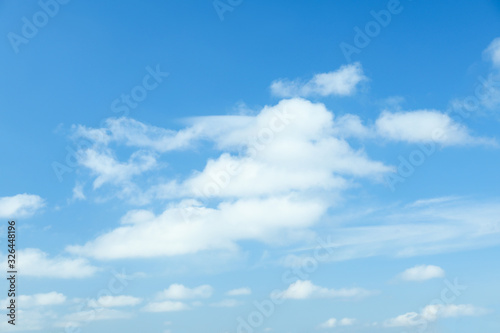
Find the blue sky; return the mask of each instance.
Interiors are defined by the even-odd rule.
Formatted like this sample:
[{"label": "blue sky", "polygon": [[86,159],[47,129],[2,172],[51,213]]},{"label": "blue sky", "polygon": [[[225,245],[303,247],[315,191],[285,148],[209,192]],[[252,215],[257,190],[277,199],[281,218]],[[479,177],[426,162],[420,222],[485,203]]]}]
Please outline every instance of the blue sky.
[{"label": "blue sky", "polygon": [[[94,1],[3,1],[1,5],[0,119],[1,157],[0,215],[5,221],[16,218],[19,268],[17,326],[0,322],[2,332],[191,332],[361,332],[497,332],[500,327],[499,279],[500,205],[498,195],[500,76],[500,5],[494,1],[373,1],[351,2],[317,1],[122,1],[119,5]],[[1,257],[7,258],[6,225],[0,231]]]}]

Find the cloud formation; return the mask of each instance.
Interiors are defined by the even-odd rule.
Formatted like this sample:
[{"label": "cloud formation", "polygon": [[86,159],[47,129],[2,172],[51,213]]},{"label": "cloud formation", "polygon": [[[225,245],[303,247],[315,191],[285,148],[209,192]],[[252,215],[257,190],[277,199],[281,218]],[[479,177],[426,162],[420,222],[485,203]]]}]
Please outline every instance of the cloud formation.
[{"label": "cloud formation", "polygon": [[364,75],[361,65],[358,63],[345,65],[334,71],[326,73],[316,74],[311,80],[304,82],[298,79],[292,81],[283,79],[274,81],[271,85],[271,91],[273,95],[284,98],[292,97],[327,96],[333,95],[342,96],[346,96],[354,94],[356,90],[356,86],[361,82],[367,79]]},{"label": "cloud formation", "polygon": [[42,208],[45,204],[44,200],[40,196],[36,195],[28,194],[24,193],[8,197],[0,197],[0,218],[8,218],[15,219],[15,218],[31,216]]},{"label": "cloud formation", "polygon": [[441,267],[432,265],[418,265],[413,267],[406,270],[400,274],[400,279],[408,281],[423,281],[435,278],[441,278],[445,276],[445,271]]},{"label": "cloud formation", "polygon": [[376,292],[360,288],[353,288],[331,289],[315,285],[309,280],[299,280],[289,285],[287,289],[275,294],[284,299],[297,299],[324,298],[359,298],[372,295]]},{"label": "cloud formation", "polygon": [[421,313],[409,312],[394,318],[389,319],[384,322],[384,326],[389,327],[425,326],[428,322],[433,322],[441,318],[447,318],[469,316],[478,316],[486,314],[488,311],[485,309],[476,307],[469,304],[459,304],[461,305],[449,304],[445,305],[441,304],[437,304],[433,305],[428,305],[422,309]]}]

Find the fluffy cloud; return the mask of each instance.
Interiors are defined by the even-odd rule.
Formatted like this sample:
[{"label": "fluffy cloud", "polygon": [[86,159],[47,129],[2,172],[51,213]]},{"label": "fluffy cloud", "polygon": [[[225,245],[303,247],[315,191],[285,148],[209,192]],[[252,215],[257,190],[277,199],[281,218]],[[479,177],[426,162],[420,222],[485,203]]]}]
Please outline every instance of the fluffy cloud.
[{"label": "fluffy cloud", "polygon": [[290,285],[287,289],[273,295],[285,299],[298,299],[321,298],[358,298],[372,295],[375,292],[359,288],[330,289],[314,285],[310,280],[298,280]]},{"label": "fluffy cloud", "polygon": [[26,276],[60,278],[84,278],[92,276],[97,270],[97,268],[89,263],[87,259],[81,258],[56,257],[52,258],[46,253],[38,249],[30,248],[19,251],[19,270]]},{"label": "fluffy cloud", "polygon": [[[178,197],[209,197],[214,196],[225,197],[267,195],[278,193],[288,193],[292,190],[301,191],[312,189],[344,189],[349,183],[344,177],[366,177],[374,179],[393,169],[379,162],[370,160],[362,150],[355,150],[344,140],[336,137],[334,131],[333,114],[322,104],[314,103],[301,99],[282,100],[275,106],[265,107],[255,116],[226,116],[193,118],[189,120],[190,126],[176,133],[186,131],[193,134],[185,137],[186,142],[193,143],[204,139],[215,144],[215,148],[224,151],[218,158],[208,160],[204,169],[179,182],[177,180],[159,184],[146,193],[145,197],[167,199]],[[115,120],[109,120],[105,129],[79,129],[78,135],[90,138],[97,136],[88,134],[97,131],[128,132],[130,137],[126,140],[115,134],[109,134],[120,144],[141,148],[125,162],[118,161],[108,146],[111,139],[94,139],[92,147],[83,149],[78,153],[80,165],[90,170],[92,175],[96,177],[93,187],[98,188],[106,183],[127,187],[132,177],[151,170],[157,166],[157,154],[162,152],[165,139],[151,134],[161,130],[126,118]],[[129,122],[138,123],[130,129]]]},{"label": "fluffy cloud", "polygon": [[468,316],[477,316],[482,315],[488,312],[487,310],[470,305],[460,304],[462,305],[448,304],[446,305],[440,304],[439,304],[425,306],[420,313],[412,312],[407,313],[385,321],[383,326],[390,327],[405,327],[410,326],[425,325],[430,322],[434,322],[440,318],[444,318]]},{"label": "fluffy cloud", "polygon": [[240,200],[233,203],[223,202],[215,209],[203,207],[196,203],[190,202],[170,207],[158,216],[143,211],[133,218],[125,220],[127,223],[109,232],[104,234],[82,246],[71,246],[66,249],[72,253],[90,256],[100,259],[113,259],[118,258],[168,256],[193,253],[204,250],[231,250],[236,248],[236,242],[242,240],[256,240],[267,242],[284,241],[287,231],[302,230],[313,224],[325,211],[327,206],[323,203],[304,199],[299,200],[292,197],[280,197],[267,199],[252,199]]},{"label": "fluffy cloud", "polygon": [[159,297],[167,299],[181,299],[204,298],[208,298],[212,296],[213,292],[213,288],[209,285],[203,285],[193,288],[188,288],[181,284],[172,284],[166,289],[160,293],[159,292]]},{"label": "fluffy cloud", "polygon": [[377,134],[385,138],[398,141],[404,141],[412,143],[418,143],[435,142],[445,146],[450,145],[477,144],[483,144],[492,143],[492,141],[487,139],[475,138],[470,135],[466,127],[455,122],[447,115],[434,110],[417,110],[419,111],[399,112],[395,113],[383,112],[376,121],[375,125]]},{"label": "fluffy cloud", "polygon": [[302,82],[298,80],[291,81],[287,80],[280,80],[274,81],[271,85],[271,92],[278,97],[293,97],[300,96],[305,97],[318,95],[323,96],[336,95],[343,96],[352,95],[355,91],[357,86],[361,81],[366,80],[361,66],[358,62],[354,64],[346,65],[339,68],[338,70],[327,73],[316,74],[312,79],[306,82]]},{"label": "fluffy cloud", "polygon": [[26,194],[19,194],[14,196],[6,197],[0,197],[0,218],[9,218],[14,219],[20,217],[24,217],[32,215],[39,210],[44,206],[44,201],[39,195]]},{"label": "fluffy cloud", "polygon": [[168,312],[181,311],[190,309],[190,307],[186,304],[182,302],[172,301],[165,301],[161,302],[152,302],[146,305],[142,310],[146,312]]},{"label": "fluffy cloud", "polygon": [[431,265],[417,265],[417,266],[410,268],[406,270],[400,274],[400,279],[408,281],[423,281],[435,278],[440,278],[445,276],[445,273],[443,269],[437,266]]},{"label": "fluffy cloud", "polygon": [[350,318],[344,318],[339,320],[335,318],[331,318],[318,326],[321,328],[332,328],[340,326],[350,326],[354,324],[355,320],[356,319]]},{"label": "fluffy cloud", "polygon": [[244,288],[240,288],[229,290],[226,294],[226,295],[231,296],[235,296],[250,295],[251,293],[251,289],[247,287],[242,287]]}]

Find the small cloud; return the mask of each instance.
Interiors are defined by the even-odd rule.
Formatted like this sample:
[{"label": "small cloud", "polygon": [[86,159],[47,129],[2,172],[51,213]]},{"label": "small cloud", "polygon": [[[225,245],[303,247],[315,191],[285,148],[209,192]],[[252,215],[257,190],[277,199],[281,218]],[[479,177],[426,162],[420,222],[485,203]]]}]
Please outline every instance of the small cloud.
[{"label": "small cloud", "polygon": [[280,97],[291,97],[326,96],[334,95],[343,96],[352,95],[356,90],[358,83],[367,79],[364,75],[361,65],[358,63],[342,66],[338,70],[326,73],[316,74],[313,78],[306,82],[302,82],[299,80],[276,80],[271,85],[271,91],[273,95]]},{"label": "small cloud", "polygon": [[490,44],[484,52],[489,58],[496,67],[500,67],[500,38],[495,38]]},{"label": "small cloud", "polygon": [[399,276],[402,280],[409,281],[423,281],[435,278],[441,278],[445,276],[445,271],[441,268],[437,266],[431,265],[417,265],[402,272]]},{"label": "small cloud", "polygon": [[234,289],[227,292],[226,295],[231,296],[237,296],[250,295],[251,293],[251,289],[247,287],[243,287],[243,288]]},{"label": "small cloud", "polygon": [[74,186],[73,191],[72,201],[81,200],[85,200],[86,198],[83,191],[83,185],[79,183],[78,183]]},{"label": "small cloud", "polygon": [[183,299],[204,298],[208,298],[212,296],[213,292],[213,288],[209,285],[202,285],[198,287],[192,288],[188,288],[181,284],[173,284],[159,294],[160,297],[166,299]]},{"label": "small cloud", "polygon": [[287,290],[274,294],[273,296],[285,299],[298,299],[321,298],[356,298],[369,296],[374,294],[375,292],[366,290],[361,288],[353,288],[331,289],[326,288],[314,285],[310,280],[299,280],[290,285]]},{"label": "small cloud", "polygon": [[426,325],[426,323],[433,322],[441,318],[447,318],[469,316],[478,316],[483,315],[489,312],[487,309],[479,308],[469,304],[462,304],[458,305],[452,304],[435,304],[431,305],[428,305],[422,309],[421,313],[409,312],[391,319],[384,321],[384,327],[404,327],[422,325]]},{"label": "small cloud", "polygon": [[19,295],[19,304],[24,308],[35,307],[40,306],[44,307],[63,304],[66,300],[66,296],[61,293],[55,292],[51,292],[47,293],[42,293],[31,295]]},{"label": "small cloud", "polygon": [[330,318],[325,322],[319,325],[320,328],[333,328],[339,326],[350,326],[354,324],[355,320],[354,318],[344,318],[339,320],[335,318]]},{"label": "small cloud", "polygon": [[24,193],[13,196],[7,197],[0,197],[0,218],[10,218],[15,219],[15,218],[31,216],[39,210],[45,205],[44,200],[40,196],[36,195],[28,194]]}]

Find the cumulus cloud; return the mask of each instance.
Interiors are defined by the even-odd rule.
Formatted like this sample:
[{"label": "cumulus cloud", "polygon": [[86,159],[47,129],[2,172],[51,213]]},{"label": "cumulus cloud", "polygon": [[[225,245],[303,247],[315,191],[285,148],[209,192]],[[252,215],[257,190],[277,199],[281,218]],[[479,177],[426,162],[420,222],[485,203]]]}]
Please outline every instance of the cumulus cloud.
[{"label": "cumulus cloud", "polygon": [[237,247],[236,242],[243,240],[257,240],[265,242],[283,241],[287,231],[294,230],[302,230],[313,224],[326,210],[326,204],[306,199],[298,200],[291,197],[279,197],[267,199],[251,199],[239,200],[233,203],[226,202],[222,203],[216,208],[207,208],[193,202],[172,206],[159,215],[144,213],[139,217],[127,221],[128,223],[98,237],[82,246],[71,246],[66,249],[72,253],[94,257],[100,259],[109,259],[139,257],[169,256],[194,253],[204,250],[233,250]]},{"label": "cumulus cloud", "polygon": [[395,113],[383,112],[376,121],[375,125],[377,134],[385,138],[398,141],[404,141],[412,143],[423,143],[434,142],[445,146],[452,145],[479,144],[493,144],[494,141],[480,138],[476,138],[470,135],[466,127],[455,122],[447,115],[434,110],[416,110],[418,111],[399,112]]},{"label": "cumulus cloud", "polygon": [[306,82],[298,80],[276,80],[271,85],[271,90],[272,94],[281,97],[299,97],[317,96],[328,96],[333,95],[344,96],[351,95],[355,92],[357,84],[367,79],[364,75],[361,65],[358,63],[345,65],[334,71],[326,73],[316,74],[313,78]]},{"label": "cumulus cloud", "polygon": [[310,280],[298,280],[290,285],[285,291],[278,292],[274,295],[284,299],[298,299],[321,298],[358,298],[372,295],[376,292],[366,290],[361,288],[353,288],[331,289],[314,285]]},{"label": "cumulus cloud", "polygon": [[469,304],[462,304],[458,305],[452,304],[437,304],[433,305],[428,305],[422,309],[421,313],[409,312],[387,320],[384,322],[384,326],[389,327],[402,327],[426,325],[431,322],[433,322],[441,318],[459,317],[468,316],[477,316],[486,314],[488,311],[485,309],[476,307]]},{"label": "cumulus cloud", "polygon": [[87,259],[81,258],[55,257],[51,257],[46,253],[38,249],[28,248],[19,251],[19,258],[18,262],[19,268],[23,275],[27,276],[57,278],[84,278],[92,276],[98,270],[97,267],[91,265]]},{"label": "cumulus cloud", "polygon": [[9,218],[14,219],[20,217],[24,217],[31,216],[39,210],[45,205],[44,200],[40,196],[36,195],[28,194],[24,193],[8,197],[0,197],[0,218]]},{"label": "cumulus cloud", "polygon": [[[333,114],[323,105],[296,98],[282,101],[275,106],[265,107],[255,116],[224,116],[191,118],[190,125],[185,131],[194,132],[186,140],[192,142],[204,140],[214,143],[216,149],[224,151],[218,158],[208,160],[203,170],[194,173],[182,181],[173,180],[168,182],[163,182],[147,191],[144,197],[167,199],[178,197],[230,197],[264,195],[314,189],[342,189],[350,185],[345,177],[364,177],[374,179],[393,169],[380,162],[370,160],[363,150],[355,150],[344,140],[336,137],[334,131]],[[128,162],[119,162],[107,145],[109,140],[93,141],[93,146],[82,150],[78,153],[80,165],[90,170],[95,179],[93,187],[98,188],[106,183],[122,186],[128,185],[132,177],[152,170],[158,165],[157,154],[162,151],[153,144],[145,144],[144,140],[130,141],[120,140],[116,143],[140,147],[130,158]],[[141,131],[131,137],[149,137],[148,142],[162,141],[157,145],[163,145],[163,139],[148,136],[151,131],[149,125],[134,126],[133,131]],[[126,131],[128,119],[122,119],[116,123],[112,122],[115,131]],[[118,128],[125,125],[125,129]]]},{"label": "cumulus cloud", "polygon": [[204,298],[208,298],[212,296],[213,292],[213,287],[209,285],[203,285],[193,288],[189,288],[181,284],[172,284],[166,289],[159,293],[159,297],[167,299],[183,299]]},{"label": "cumulus cloud", "polygon": [[445,271],[440,267],[432,265],[417,265],[417,266],[410,268],[406,270],[400,274],[400,279],[408,281],[423,281],[435,278],[440,278],[445,276]]}]

